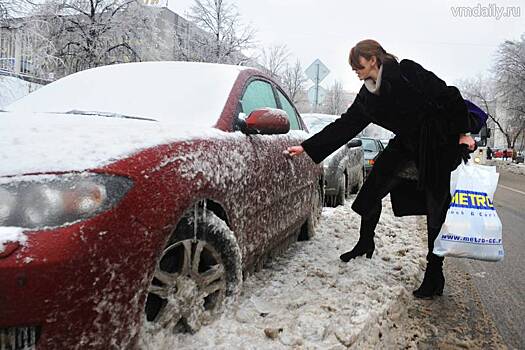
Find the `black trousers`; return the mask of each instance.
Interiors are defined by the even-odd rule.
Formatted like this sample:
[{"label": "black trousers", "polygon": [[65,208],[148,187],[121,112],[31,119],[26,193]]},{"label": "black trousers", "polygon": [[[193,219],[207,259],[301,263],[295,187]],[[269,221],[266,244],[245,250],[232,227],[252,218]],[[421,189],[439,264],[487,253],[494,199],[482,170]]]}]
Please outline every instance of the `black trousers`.
[{"label": "black trousers", "polygon": [[[450,200],[450,193],[436,195],[436,191],[432,191],[426,188],[425,193],[427,209],[428,252],[426,257],[429,264],[442,264],[444,258],[436,255],[432,253],[434,246],[434,242],[440,231],[442,225],[445,220]],[[372,204],[372,209],[365,215],[361,216],[360,236],[363,238],[373,236],[375,229],[380,218],[382,207],[381,199],[385,197],[392,189],[401,183],[404,179],[393,175],[383,176],[376,172],[372,177],[366,180],[372,181],[368,185],[373,187],[378,195],[375,198],[376,203]]]}]

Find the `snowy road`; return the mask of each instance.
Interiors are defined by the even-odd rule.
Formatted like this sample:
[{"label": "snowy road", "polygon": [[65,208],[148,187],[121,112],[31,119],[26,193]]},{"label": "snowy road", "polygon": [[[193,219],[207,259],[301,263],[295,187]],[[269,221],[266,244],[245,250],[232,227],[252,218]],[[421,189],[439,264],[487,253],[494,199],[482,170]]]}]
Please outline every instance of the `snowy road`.
[{"label": "snowy road", "polygon": [[339,255],[353,246],[358,238],[359,216],[352,211],[349,202],[344,206],[333,209],[325,208],[316,236],[312,241],[295,243],[286,253],[270,262],[263,270],[245,280],[243,292],[236,306],[228,309],[222,318],[193,335],[185,334],[175,336],[166,334],[153,339],[144,336],[142,343],[144,349],[262,349],[308,348],[345,349],[352,344],[357,348],[399,348],[392,331],[406,315],[406,298],[411,298],[410,292],[422,276],[425,259],[425,246],[420,236],[421,220],[415,217],[395,218],[391,212],[389,199],[385,199],[383,214],[376,233],[376,251],[372,259],[359,258],[347,264],[340,262]]}]

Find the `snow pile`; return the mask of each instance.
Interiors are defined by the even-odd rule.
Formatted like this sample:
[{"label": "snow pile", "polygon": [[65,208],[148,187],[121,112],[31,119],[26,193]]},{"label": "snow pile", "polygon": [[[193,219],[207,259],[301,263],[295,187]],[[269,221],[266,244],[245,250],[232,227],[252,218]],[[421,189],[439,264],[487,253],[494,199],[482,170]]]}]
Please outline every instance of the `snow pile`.
[{"label": "snow pile", "polygon": [[4,108],[11,103],[25,96],[31,92],[41,87],[41,85],[33,83],[28,82],[18,78],[7,76],[0,76],[0,109]]},{"label": "snow pile", "polygon": [[287,349],[291,347],[305,348],[344,349],[351,345],[357,348],[395,348],[397,340],[390,330],[397,328],[406,311],[403,301],[421,278],[425,260],[426,249],[420,238],[421,220],[415,217],[395,218],[392,213],[389,200],[385,199],[382,217],[376,232],[376,250],[372,259],[359,258],[346,264],[339,261],[339,255],[353,247],[358,237],[360,217],[351,210],[350,203],[336,208],[325,208],[314,240],[296,243],[282,256],[271,261],[268,266],[245,281],[242,295],[235,306],[229,308],[220,319],[195,334],[171,334],[168,330],[154,338],[143,336],[141,342],[142,349]]},{"label": "snow pile", "polygon": [[13,242],[26,243],[27,238],[24,234],[24,229],[17,227],[8,227],[0,226],[0,254],[4,251],[6,243]]},{"label": "snow pile", "polygon": [[499,159],[491,159],[493,160],[488,160],[486,164],[489,165],[494,165],[498,167],[498,169],[504,169],[510,172],[520,175],[525,175],[525,164],[521,163],[517,164],[510,161],[507,161]]}]

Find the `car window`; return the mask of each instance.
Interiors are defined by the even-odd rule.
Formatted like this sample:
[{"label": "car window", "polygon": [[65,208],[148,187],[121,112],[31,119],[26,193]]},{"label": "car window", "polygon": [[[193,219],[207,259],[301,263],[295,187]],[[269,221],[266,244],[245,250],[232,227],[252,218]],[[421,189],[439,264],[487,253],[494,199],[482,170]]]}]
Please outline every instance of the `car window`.
[{"label": "car window", "polygon": [[364,151],[367,152],[376,152],[379,150],[377,145],[375,141],[371,139],[361,139],[362,141],[362,146]]},{"label": "car window", "polygon": [[290,130],[302,130],[302,128],[299,123],[296,112],[292,105],[286,97],[278,90],[278,94],[281,104],[282,108],[287,114],[289,119],[290,125]]},{"label": "car window", "polygon": [[255,80],[250,83],[245,91],[243,96],[241,102],[242,109],[244,114],[248,115],[253,111],[264,107],[277,108],[276,102],[272,87],[269,83],[259,80]]}]

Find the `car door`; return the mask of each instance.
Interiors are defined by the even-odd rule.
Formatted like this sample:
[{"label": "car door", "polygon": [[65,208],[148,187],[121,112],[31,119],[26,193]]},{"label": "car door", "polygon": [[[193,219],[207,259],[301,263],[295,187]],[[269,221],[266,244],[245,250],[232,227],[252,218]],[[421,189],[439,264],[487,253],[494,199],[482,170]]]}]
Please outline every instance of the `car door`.
[{"label": "car door", "polygon": [[[252,232],[251,245],[253,249],[266,251],[270,249],[286,236],[291,227],[298,221],[301,214],[300,209],[301,202],[293,202],[292,198],[297,197],[301,194],[301,188],[307,186],[301,182],[307,159],[288,159],[283,152],[288,146],[299,144],[306,136],[300,136],[290,133],[283,135],[252,135],[248,136],[253,144],[256,153],[257,165],[253,175],[256,179],[256,188],[251,189],[258,208],[257,228]],[[261,78],[249,81],[246,85],[240,101],[241,112],[248,116],[254,110],[264,108],[289,108],[289,106],[281,103],[271,82]],[[302,127],[294,112],[289,124],[296,129]]]}]

